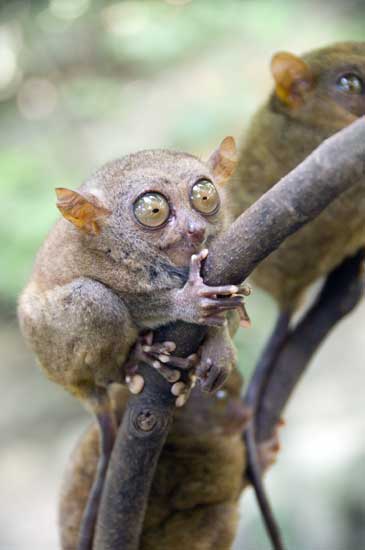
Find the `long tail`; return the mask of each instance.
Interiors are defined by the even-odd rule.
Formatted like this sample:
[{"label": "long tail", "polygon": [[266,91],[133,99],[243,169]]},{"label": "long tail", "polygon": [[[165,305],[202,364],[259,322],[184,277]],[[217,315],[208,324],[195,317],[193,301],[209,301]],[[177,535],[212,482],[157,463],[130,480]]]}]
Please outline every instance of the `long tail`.
[{"label": "long tail", "polygon": [[259,408],[260,400],[275,364],[276,359],[288,335],[288,330],[290,318],[290,312],[282,312],[279,316],[271,336],[259,360],[256,368],[249,384],[245,398],[245,403],[250,407],[253,412],[253,418],[251,422],[244,433],[244,439],[247,450],[247,475],[254,489],[259,506],[269,538],[272,544],[273,550],[285,550],[284,546],[278,525],[274,517],[262,480],[262,476],[261,469],[258,457],[255,433],[255,426],[256,414]]}]

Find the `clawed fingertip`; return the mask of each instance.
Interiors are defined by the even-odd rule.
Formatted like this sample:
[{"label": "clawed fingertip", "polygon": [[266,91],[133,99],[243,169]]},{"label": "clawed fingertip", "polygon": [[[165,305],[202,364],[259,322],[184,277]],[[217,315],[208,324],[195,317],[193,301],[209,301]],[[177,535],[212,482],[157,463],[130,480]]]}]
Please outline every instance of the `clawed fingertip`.
[{"label": "clawed fingertip", "polygon": [[184,406],[187,401],[187,397],[184,393],[183,395],[181,395],[176,399],[175,404],[176,407],[179,408],[183,406]]},{"label": "clawed fingertip", "polygon": [[178,396],[182,394],[185,390],[186,386],[183,382],[177,382],[172,386],[171,391],[171,393],[176,396]]},{"label": "clawed fingertip", "polygon": [[128,384],[129,391],[133,394],[140,394],[144,386],[144,380],[142,376],[140,375],[135,375],[130,380]]},{"label": "clawed fingertip", "polygon": [[171,371],[169,374],[169,380],[171,383],[175,383],[181,378],[181,374],[180,371],[176,370],[171,370]]},{"label": "clawed fingertip", "polygon": [[169,341],[168,341],[164,342],[164,344],[165,348],[169,350],[170,351],[174,351],[176,350],[176,346],[175,342]]}]

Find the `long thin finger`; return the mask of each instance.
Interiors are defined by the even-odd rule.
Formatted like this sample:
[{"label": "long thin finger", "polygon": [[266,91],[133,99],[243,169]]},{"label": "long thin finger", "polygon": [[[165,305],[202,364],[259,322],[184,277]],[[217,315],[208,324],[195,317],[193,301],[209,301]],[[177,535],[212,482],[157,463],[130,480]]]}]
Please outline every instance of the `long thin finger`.
[{"label": "long thin finger", "polygon": [[190,264],[189,277],[189,281],[194,282],[196,282],[199,278],[200,280],[201,261],[202,263],[201,253],[199,254],[193,254],[191,257]]},{"label": "long thin finger", "polygon": [[168,354],[172,352],[176,349],[176,344],[173,342],[161,342],[163,343],[158,343],[150,345],[146,345],[142,346],[142,348],[143,352],[151,354],[158,354],[162,353],[164,354]]},{"label": "long thin finger", "polygon": [[205,296],[209,297],[213,295],[217,295],[228,296],[232,295],[237,294],[238,290],[239,290],[237,286],[233,285],[228,285],[224,286],[220,286],[214,287],[205,286],[198,291],[198,295],[201,296]]},{"label": "long thin finger", "polygon": [[198,360],[198,356],[195,354],[187,358],[175,357],[176,356],[159,355],[158,360],[163,363],[180,369],[187,370],[193,368],[197,364]]},{"label": "long thin finger", "polygon": [[213,308],[219,306],[228,306],[237,307],[235,308],[241,307],[243,302],[243,298],[241,296],[237,296],[235,297],[230,298],[212,299],[206,298],[201,301],[201,307],[204,309],[208,309]]},{"label": "long thin finger", "polygon": [[175,383],[180,379],[181,375],[181,373],[177,370],[172,369],[164,365],[158,361],[154,361],[153,366],[161,376],[165,379],[170,383]]}]

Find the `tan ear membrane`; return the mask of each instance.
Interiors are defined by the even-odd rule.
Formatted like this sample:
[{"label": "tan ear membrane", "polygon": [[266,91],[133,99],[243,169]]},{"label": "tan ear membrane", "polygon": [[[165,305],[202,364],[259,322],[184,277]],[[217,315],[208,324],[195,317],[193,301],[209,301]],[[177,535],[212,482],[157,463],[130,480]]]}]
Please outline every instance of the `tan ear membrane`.
[{"label": "tan ear membrane", "polygon": [[304,60],[288,52],[278,52],[273,57],[271,63],[271,71],[275,81],[275,88],[276,96],[284,103],[290,107],[294,108],[300,106],[303,102],[303,96],[305,92],[310,90],[314,84],[314,78],[311,70]]},{"label": "tan ear membrane", "polygon": [[110,215],[110,211],[98,203],[96,198],[90,200],[77,192],[64,188],[56,188],[57,201],[56,205],[65,219],[66,219],[72,223],[79,229],[91,234],[97,235],[100,231],[100,227],[99,223],[100,219],[109,215]]},{"label": "tan ear membrane", "polygon": [[208,160],[208,164],[214,175],[215,181],[219,184],[225,183],[233,174],[237,164],[238,158],[235,141],[233,137],[229,136],[224,139],[220,145],[212,154]]}]

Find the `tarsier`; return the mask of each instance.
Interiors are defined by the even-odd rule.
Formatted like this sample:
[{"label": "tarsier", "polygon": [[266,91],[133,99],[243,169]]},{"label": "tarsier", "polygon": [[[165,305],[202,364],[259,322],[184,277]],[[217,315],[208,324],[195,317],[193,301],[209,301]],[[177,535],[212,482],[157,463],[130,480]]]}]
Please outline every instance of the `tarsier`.
[{"label": "tarsier", "polygon": [[[155,368],[171,383],[177,406],[184,406],[190,387],[180,381],[181,369],[193,369],[197,374],[203,390],[214,391],[224,382],[234,362],[235,356],[227,325],[226,314],[231,312],[245,320],[242,289],[232,286],[207,287],[200,276],[200,268],[212,239],[223,230],[227,222],[222,185],[231,175],[235,167],[235,146],[233,138],[226,138],[206,163],[189,154],[158,150],[143,151],[106,164],[76,191],[61,188],[57,189],[58,207],[63,216],[55,225],[38,254],[32,276],[20,299],[19,316],[22,331],[49,378],[63,386],[85,404],[96,415],[100,428],[101,451],[98,470],[84,520],[85,532],[81,533],[81,547],[91,547],[92,528],[120,413],[117,400],[111,398],[109,388],[116,384],[126,382],[133,393],[143,390],[143,378],[135,369],[141,360]],[[174,343],[153,344],[150,330],[176,320],[208,325],[209,330],[198,354],[185,359],[174,357]]]},{"label": "tarsier", "polygon": [[[238,371],[234,371],[222,389],[209,395],[194,389],[185,407],[176,409],[173,425],[160,457],[151,490],[140,543],[141,550],[165,550],[190,548],[194,550],[216,547],[221,550],[228,550],[231,546],[235,531],[238,513],[238,500],[242,484],[242,475],[244,467],[244,446],[240,435],[247,421],[247,410],[240,398],[241,381]],[[96,471],[98,456],[98,432],[95,425],[83,437],[72,456],[62,489],[60,506],[61,550],[76,550],[81,520]],[[120,394],[120,399],[128,399],[124,387]]]},{"label": "tarsier", "polygon": [[[239,164],[230,185],[232,211],[236,217],[304,159],[324,140],[365,113],[365,43],[348,42],[331,45],[299,57],[287,52],[280,52],[273,56],[271,66],[275,87],[268,100],[256,114],[248,131],[241,151]],[[365,203],[364,182],[360,182],[327,207],[316,219],[289,238],[274,252],[259,265],[253,274],[252,280],[272,295],[279,305],[280,314],[270,342],[261,358],[258,369],[248,389],[246,402],[256,413],[260,405],[261,396],[281,348],[290,336],[290,322],[301,303],[308,287],[319,278],[328,275],[337,266],[365,246],[365,227],[364,223]],[[245,433],[248,450],[249,472],[255,484],[260,483],[259,470],[255,456],[255,419]]]},{"label": "tarsier", "polygon": [[[238,518],[238,500],[244,484],[245,451],[241,434],[251,414],[241,399],[242,378],[235,368],[221,390],[205,395],[197,387],[193,391],[186,406],[176,410],[172,427],[159,460],[150,495],[140,543],[140,550],[168,550],[175,549],[208,550],[214,547],[218,550],[230,550],[235,535]],[[71,458],[62,488],[60,508],[61,550],[75,550],[83,514],[96,471],[99,452],[98,431],[94,424],[86,433],[78,444]],[[275,461],[278,448],[277,437],[260,446],[260,466],[264,470]],[[123,387],[119,394],[120,403],[126,403],[127,393]],[[234,322],[229,329],[235,330]]]}]

